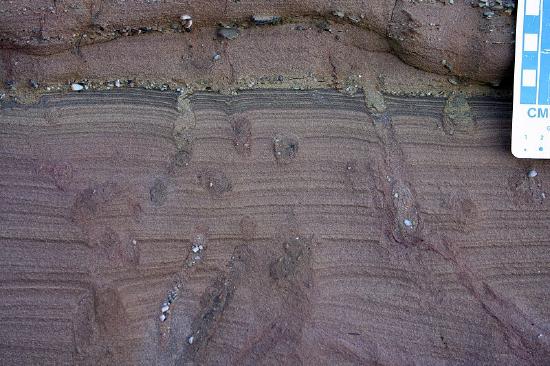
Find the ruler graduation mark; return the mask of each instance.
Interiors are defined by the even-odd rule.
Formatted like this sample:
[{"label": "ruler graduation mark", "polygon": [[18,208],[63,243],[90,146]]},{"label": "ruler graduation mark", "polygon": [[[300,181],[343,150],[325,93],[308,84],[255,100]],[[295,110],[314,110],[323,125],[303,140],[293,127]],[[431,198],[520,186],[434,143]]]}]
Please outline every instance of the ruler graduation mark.
[{"label": "ruler graduation mark", "polygon": [[525,158],[550,158],[550,146],[545,145],[550,138],[550,0],[518,0],[516,39],[516,61],[514,79],[514,105],[512,135],[512,152],[516,157]]}]

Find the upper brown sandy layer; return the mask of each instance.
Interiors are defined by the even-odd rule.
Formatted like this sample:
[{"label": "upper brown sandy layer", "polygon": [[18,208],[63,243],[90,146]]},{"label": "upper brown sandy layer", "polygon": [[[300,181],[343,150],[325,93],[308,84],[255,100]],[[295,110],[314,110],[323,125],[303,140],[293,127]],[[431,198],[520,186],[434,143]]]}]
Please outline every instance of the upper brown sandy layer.
[{"label": "upper brown sandy layer", "polygon": [[[178,21],[180,15],[187,14],[193,16],[193,29],[211,28],[219,23],[229,24],[234,23],[242,27],[250,26],[250,16],[254,14],[269,14],[283,17],[283,23],[296,18],[325,18],[348,23],[358,28],[368,28],[387,40],[392,51],[408,64],[423,70],[443,74],[451,74],[484,82],[499,83],[506,77],[512,64],[514,19],[505,11],[495,10],[493,16],[483,17],[488,8],[473,7],[478,1],[441,1],[376,0],[370,1],[346,0],[335,2],[310,0],[298,1],[267,1],[245,0],[187,1],[183,2],[147,0],[119,1],[67,1],[28,0],[24,1],[3,1],[0,7],[0,46],[22,51],[30,54],[54,54],[90,43],[103,42],[136,31],[166,31],[181,28]],[[4,68],[11,65],[10,54],[3,53]]]},{"label": "upper brown sandy layer", "polygon": [[[402,62],[392,51],[387,39],[372,31],[345,23],[328,23],[318,20],[304,19],[293,23],[271,26],[240,28],[238,37],[230,40],[216,37],[217,27],[199,27],[190,33],[171,31],[149,33],[123,37],[106,42],[82,44],[76,48],[49,55],[28,54],[22,50],[0,49],[0,78],[6,82],[4,93],[16,97],[21,101],[35,101],[37,95],[50,92],[70,90],[70,83],[78,81],[93,89],[113,89],[117,85],[167,90],[214,90],[226,93],[240,89],[267,88],[291,88],[295,89],[336,88],[350,95],[362,88],[369,90],[377,89],[388,93],[442,96],[458,92],[471,95],[495,94],[496,90],[481,86],[477,83],[452,76],[426,72]],[[31,88],[30,79],[37,89]]]},{"label": "upper brown sandy layer", "polygon": [[[197,92],[188,100],[169,92],[126,90],[49,96],[33,106],[16,105],[0,110],[0,352],[2,364],[300,365],[547,365],[550,358],[550,336],[549,163],[517,160],[509,153],[511,103],[493,99],[385,97],[385,101],[364,95],[347,96],[331,91],[246,91],[233,96]],[[173,298],[166,321],[160,322],[161,305]],[[539,175],[527,175],[534,168]]]}]

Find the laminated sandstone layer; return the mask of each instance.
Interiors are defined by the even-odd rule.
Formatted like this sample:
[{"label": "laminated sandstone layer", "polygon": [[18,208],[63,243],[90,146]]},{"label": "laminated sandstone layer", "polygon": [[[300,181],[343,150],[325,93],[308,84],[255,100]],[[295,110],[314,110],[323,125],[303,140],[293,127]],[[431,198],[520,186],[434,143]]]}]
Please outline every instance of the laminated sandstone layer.
[{"label": "laminated sandstone layer", "polygon": [[4,364],[216,364],[253,365],[263,364],[460,365],[545,365],[550,360],[548,213],[548,163],[517,160],[509,152],[510,102],[492,98],[449,99],[382,96],[378,101],[362,92],[350,97],[330,90],[300,91],[270,90],[244,91],[232,96],[199,92],[186,99],[173,92],[122,90],[45,96],[39,104],[6,106],[0,113],[1,216],[0,355]]}]

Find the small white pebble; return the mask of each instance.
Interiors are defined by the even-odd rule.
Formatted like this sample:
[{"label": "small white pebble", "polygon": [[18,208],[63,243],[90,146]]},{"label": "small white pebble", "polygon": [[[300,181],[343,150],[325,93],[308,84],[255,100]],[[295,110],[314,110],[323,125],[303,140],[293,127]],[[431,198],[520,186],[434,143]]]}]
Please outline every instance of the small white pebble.
[{"label": "small white pebble", "polygon": [[167,305],[166,305],[161,308],[161,312],[164,313],[168,311],[169,310],[169,306]]},{"label": "small white pebble", "polygon": [[393,197],[394,195],[394,198],[398,198],[399,196],[399,194],[398,193],[394,193]]},{"label": "small white pebble", "polygon": [[132,244],[135,245],[137,244],[137,242],[134,238],[134,240],[132,240]]},{"label": "small white pebble", "polygon": [[160,320],[160,321],[164,322],[166,320],[166,316],[163,314],[159,316]]},{"label": "small white pebble", "polygon": [[204,249],[203,245],[200,245],[198,246],[199,250],[203,250]]},{"label": "small white pebble", "polygon": [[414,226],[413,225],[413,222],[411,220],[407,219],[406,218],[403,222],[405,226],[410,227]]},{"label": "small white pebble", "polygon": [[185,29],[188,31],[190,31],[193,23],[192,18],[190,15],[182,15],[180,18],[184,28]]},{"label": "small white pebble", "polygon": [[77,83],[73,83],[72,85],[71,83],[71,89],[74,91],[80,91],[84,89],[84,86],[81,84]]},{"label": "small white pebble", "polygon": [[528,173],[528,177],[530,178],[533,178],[538,176],[538,172],[537,171],[533,169],[532,171],[531,169]]},{"label": "small white pebble", "polygon": [[192,248],[193,253],[195,253],[199,252],[200,249],[198,248],[200,247],[194,246]]},{"label": "small white pebble", "polygon": [[191,336],[188,338],[188,343],[191,344],[193,344],[194,338],[195,337]]},{"label": "small white pebble", "polygon": [[115,82],[115,86],[118,88],[122,87],[121,86],[121,84],[120,80],[117,79]]}]

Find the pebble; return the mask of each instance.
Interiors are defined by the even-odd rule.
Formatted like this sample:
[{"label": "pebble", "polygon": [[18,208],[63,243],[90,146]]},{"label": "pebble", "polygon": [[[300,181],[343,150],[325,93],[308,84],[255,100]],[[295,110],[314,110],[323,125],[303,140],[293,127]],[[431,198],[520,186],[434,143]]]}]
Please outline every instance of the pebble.
[{"label": "pebble", "polygon": [[81,84],[77,83],[73,83],[72,85],[71,83],[71,89],[74,91],[82,91],[84,88],[85,87]]},{"label": "pebble", "polygon": [[161,311],[162,313],[166,313],[169,309],[169,306],[167,305],[165,305],[161,307]]},{"label": "pebble", "polygon": [[534,178],[538,176],[538,172],[535,170],[530,170],[528,173],[528,177],[530,178]]},{"label": "pebble", "polygon": [[213,57],[213,60],[216,61],[220,60],[221,59],[221,55],[219,53],[215,53]]},{"label": "pebble", "polygon": [[195,337],[191,336],[188,338],[188,342],[190,345],[193,344],[194,338]]},{"label": "pebble", "polygon": [[405,226],[410,227],[414,226],[413,225],[412,221],[408,219],[405,219],[403,222]]},{"label": "pebble", "polygon": [[120,80],[117,79],[115,82],[115,87],[119,88],[121,87],[121,83]]},{"label": "pebble", "polygon": [[230,27],[220,27],[217,32],[217,34],[219,37],[231,40],[236,39],[239,35],[240,34],[238,30],[238,29]]},{"label": "pebble", "polygon": [[453,76],[453,77],[448,78],[448,82],[453,85],[458,85],[459,83],[458,79],[457,78]]},{"label": "pebble", "polygon": [[257,25],[273,25],[278,23],[282,20],[280,16],[272,15],[253,15],[252,18],[253,22]]},{"label": "pebble", "polygon": [[160,321],[164,322],[166,319],[166,315],[163,314],[159,316],[160,320]]},{"label": "pebble", "polygon": [[29,84],[33,89],[37,89],[39,86],[38,82],[34,80],[30,79],[32,80],[29,80]]},{"label": "pebble", "polygon": [[193,23],[192,18],[190,15],[182,15],[180,18],[181,21],[184,28],[187,32],[189,32],[191,31],[192,23]]}]

